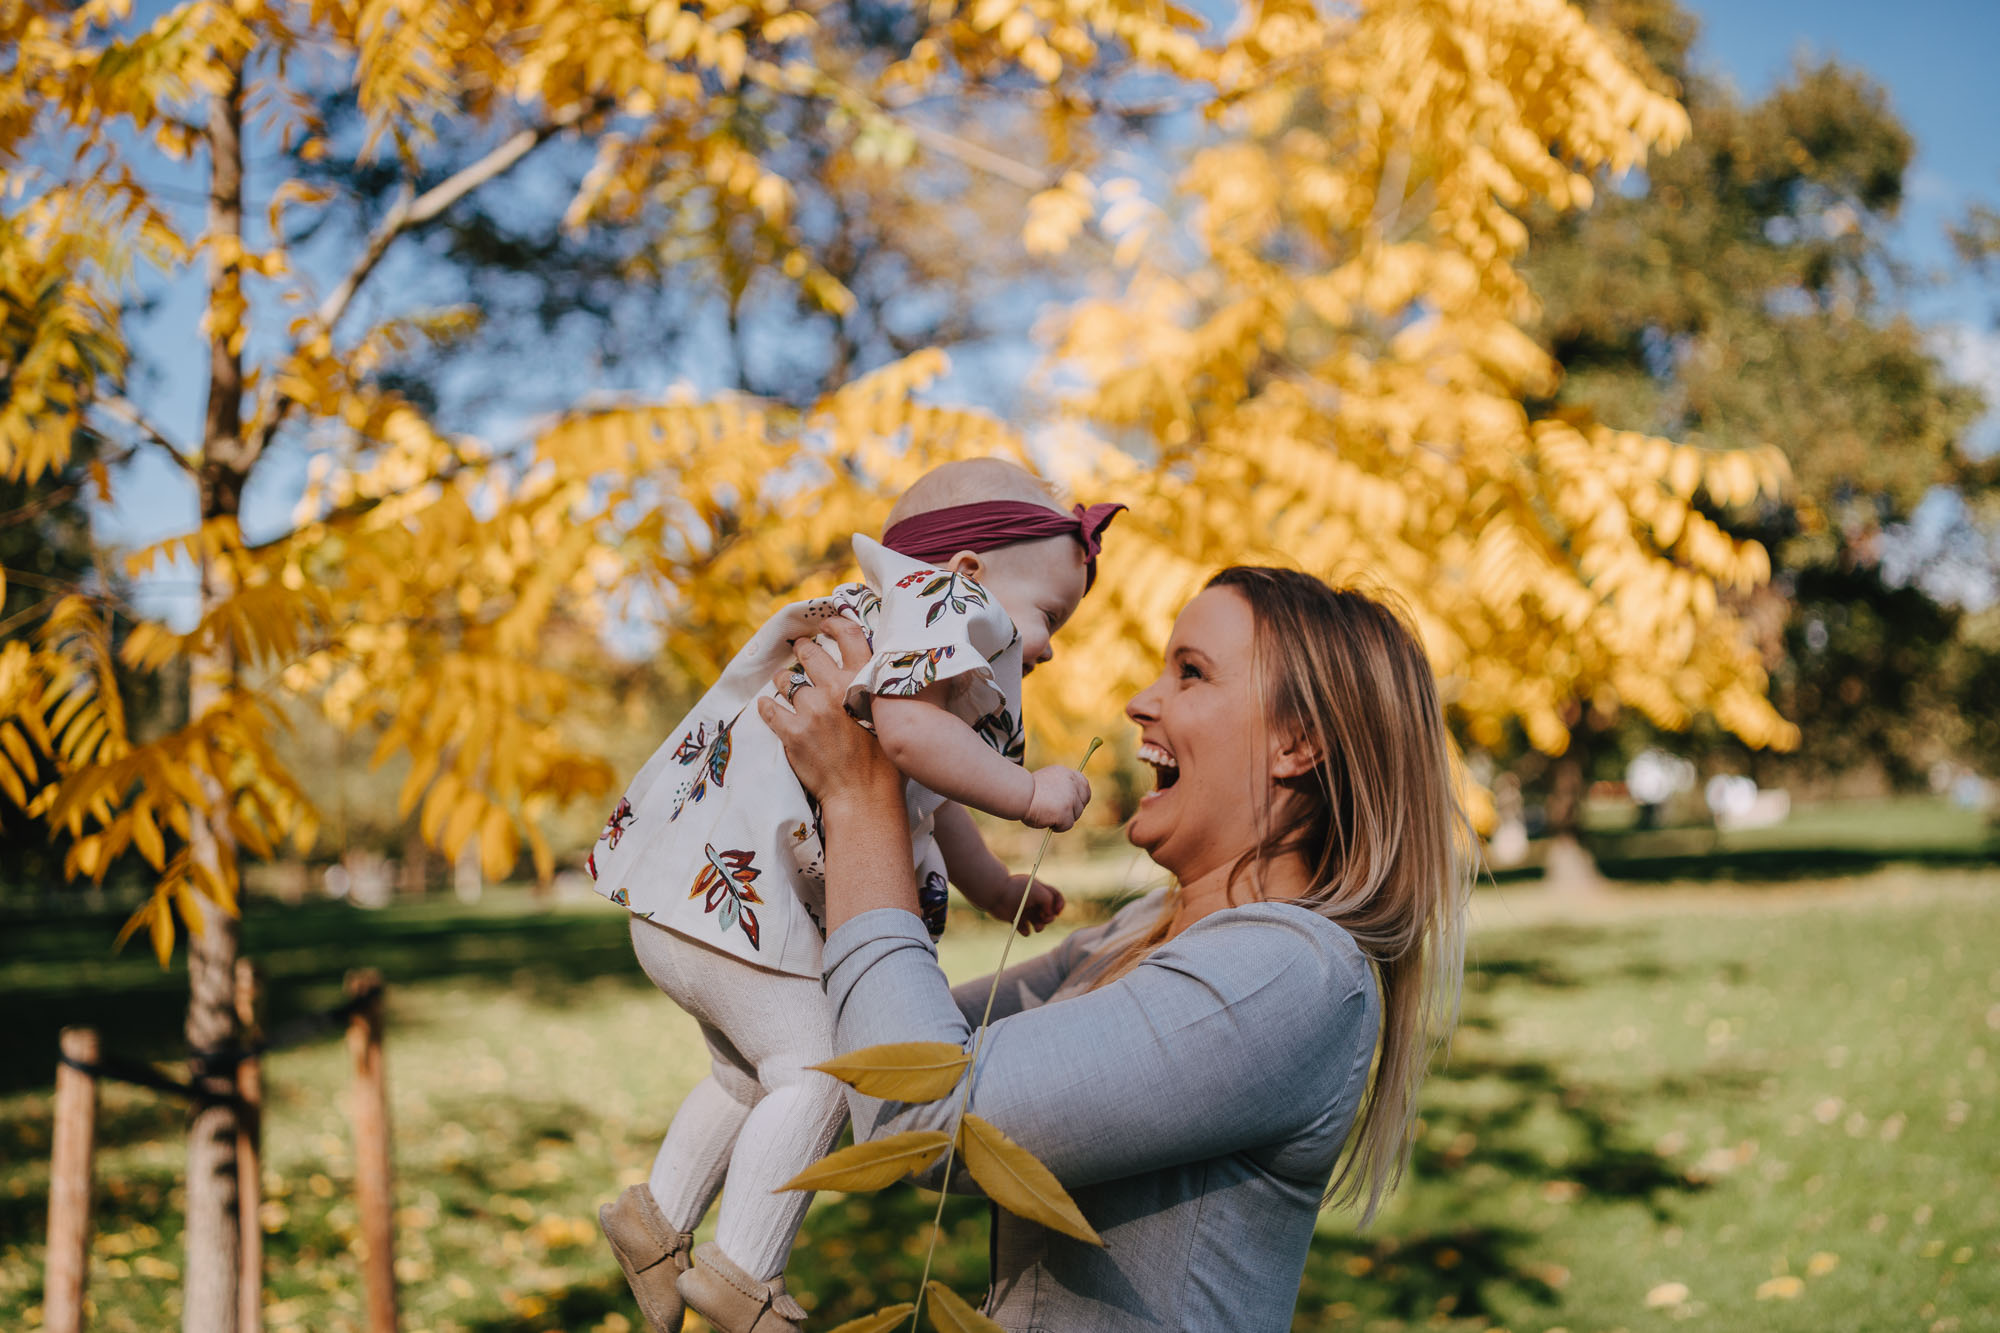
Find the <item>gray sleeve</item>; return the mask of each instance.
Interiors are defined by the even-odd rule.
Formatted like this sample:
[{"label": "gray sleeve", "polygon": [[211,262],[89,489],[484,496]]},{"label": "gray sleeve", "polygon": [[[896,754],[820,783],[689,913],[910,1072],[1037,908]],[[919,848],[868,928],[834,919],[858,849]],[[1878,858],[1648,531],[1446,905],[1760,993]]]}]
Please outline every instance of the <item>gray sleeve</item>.
[{"label": "gray sleeve", "polygon": [[[994,1021],[1046,1003],[1079,964],[1085,960],[1112,924],[1108,922],[1072,932],[1055,946],[1036,957],[1008,967],[998,975],[999,985],[993,996],[992,1017]],[[951,995],[968,1026],[976,1026],[985,1010],[989,991],[995,977],[989,975],[954,986]]]},{"label": "gray sleeve", "polygon": [[[971,1108],[1042,1160],[1065,1184],[1073,1187],[1283,1141],[1325,1115],[1374,1045],[1370,983],[1359,957],[1338,927],[1299,909],[1259,904],[1201,921],[1116,983],[994,1022],[982,1050]],[[901,1041],[946,1041],[970,1049],[970,1027],[948,989],[919,921],[908,913],[879,910],[854,919],[829,936],[824,957],[838,1050]],[[849,1096],[858,1139],[918,1129],[948,1129],[956,1098],[920,1106]]]}]

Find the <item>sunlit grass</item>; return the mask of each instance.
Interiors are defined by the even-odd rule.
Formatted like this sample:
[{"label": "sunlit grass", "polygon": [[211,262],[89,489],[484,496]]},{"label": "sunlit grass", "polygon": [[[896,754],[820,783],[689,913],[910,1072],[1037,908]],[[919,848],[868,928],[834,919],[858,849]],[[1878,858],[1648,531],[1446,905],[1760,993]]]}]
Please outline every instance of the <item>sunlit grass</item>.
[{"label": "sunlit grass", "polygon": [[[1452,1327],[1821,1330],[2000,1329],[2000,954],[2000,876],[1893,872],[1854,884],[1623,894],[1602,905],[1559,906],[1517,887],[1483,891],[1464,1032],[1427,1100],[1415,1182],[1362,1237],[1343,1214],[1327,1214],[1300,1302],[1299,1329]],[[674,1105],[704,1068],[694,1026],[637,974],[616,915],[593,904],[533,914],[506,900],[475,911],[441,903],[371,915],[320,908],[251,920],[252,949],[272,964],[278,1007],[330,999],[341,967],[375,962],[391,974],[390,1046],[405,1327],[515,1332],[637,1328],[637,1315],[595,1227],[595,1207],[644,1173]],[[272,1058],[265,1221],[272,1330],[360,1327],[343,1050],[326,1042]],[[176,1324],[179,1108],[117,1089],[106,1096],[94,1329],[151,1330]],[[817,1327],[910,1294],[927,1236],[927,1198],[898,1189],[882,1196],[822,1199],[808,1220],[790,1273],[817,1309]],[[35,1326],[48,1142],[46,1071],[13,1068],[0,1104],[0,1327]],[[33,1025],[85,1001],[59,984],[99,951],[95,922],[11,938],[0,964],[0,1003]],[[179,981],[137,958],[95,967],[84,987],[121,996],[134,1017],[122,1049],[171,1050],[170,1000]],[[984,1208],[968,1201],[948,1208],[939,1275],[971,1296],[985,1281]],[[947,968],[966,977],[998,954],[1000,935],[962,911],[947,937]]]}]

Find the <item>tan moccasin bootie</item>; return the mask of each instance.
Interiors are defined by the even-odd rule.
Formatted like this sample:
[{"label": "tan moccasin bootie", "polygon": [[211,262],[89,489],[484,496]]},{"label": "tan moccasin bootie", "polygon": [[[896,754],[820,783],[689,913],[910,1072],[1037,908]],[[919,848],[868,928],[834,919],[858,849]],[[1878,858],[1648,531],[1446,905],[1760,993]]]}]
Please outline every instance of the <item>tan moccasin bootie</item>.
[{"label": "tan moccasin bootie", "polygon": [[714,1243],[704,1243],[694,1251],[692,1266],[678,1278],[679,1293],[687,1305],[708,1320],[719,1333],[797,1333],[806,1312],[787,1292],[782,1275],[767,1282],[755,1279],[729,1259]]},{"label": "tan moccasin bootie", "polygon": [[599,1208],[599,1221],[652,1333],[681,1333],[685,1307],[675,1282],[689,1266],[693,1234],[675,1231],[661,1213],[647,1183],[627,1187],[615,1201]]}]

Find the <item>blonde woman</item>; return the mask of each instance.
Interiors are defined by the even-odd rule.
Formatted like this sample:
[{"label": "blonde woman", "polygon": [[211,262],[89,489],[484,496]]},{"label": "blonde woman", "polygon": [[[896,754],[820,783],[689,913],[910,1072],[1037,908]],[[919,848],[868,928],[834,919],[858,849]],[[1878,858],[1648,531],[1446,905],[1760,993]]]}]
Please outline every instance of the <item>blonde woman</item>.
[{"label": "blonde woman", "polygon": [[[1406,1164],[1414,1101],[1434,1044],[1456,1011],[1472,847],[1432,673],[1410,629],[1378,601],[1287,570],[1236,567],[1219,574],[1179,615],[1161,675],[1127,705],[1158,787],[1144,797],[1127,833],[1175,883],[1003,976],[971,1107],[1050,1166],[1106,1243],[1095,1248],[1000,1212],[986,1313],[1007,1329],[1070,1333],[1288,1329],[1317,1213],[1330,1198],[1372,1211]],[[814,685],[795,696],[795,713],[764,704],[797,774],[822,800],[828,860],[825,977],[839,1050],[915,1039],[970,1044],[987,983],[949,989],[918,913],[897,770],[839,707],[848,673],[809,644],[800,648]],[[957,1103],[889,1103],[851,1098],[857,1139],[945,1126]],[[865,643],[837,641],[846,661],[865,661]]]}]

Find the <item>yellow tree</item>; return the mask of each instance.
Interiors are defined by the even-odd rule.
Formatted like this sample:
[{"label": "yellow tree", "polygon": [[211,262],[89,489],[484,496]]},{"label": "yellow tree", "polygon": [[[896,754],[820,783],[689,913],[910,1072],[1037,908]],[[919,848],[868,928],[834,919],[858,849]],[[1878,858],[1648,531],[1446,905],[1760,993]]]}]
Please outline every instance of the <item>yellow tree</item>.
[{"label": "yellow tree", "polygon": [[1522,329],[1536,307],[1516,265],[1528,235],[1518,215],[1533,203],[1584,208],[1603,173],[1633,169],[1686,134],[1683,109],[1564,0],[1373,0],[1350,8],[1274,3],[1248,9],[1219,58],[1218,132],[1189,156],[1167,210],[1146,200],[1133,181],[1067,184],[1040,200],[1044,214],[1074,230],[1093,215],[1132,265],[1121,295],[1078,308],[1057,347],[1060,368],[1088,386],[1070,400],[1079,424],[1102,442],[1090,456],[1123,470],[1141,503],[1108,552],[1104,588],[1080,627],[1090,667],[1049,681],[1070,713],[1101,714],[1105,679],[1126,690],[1156,661],[1171,610],[1218,564],[1268,555],[1379,584],[1409,605],[1469,739],[1495,746],[1516,722],[1539,750],[1560,755],[1580,720],[1629,707],[1672,730],[1705,713],[1754,746],[1790,745],[1795,731],[1766,702],[1764,670],[1730,604],[1770,575],[1763,548],[1731,538],[1715,520],[1784,484],[1784,459],[1774,448],[1716,453],[1527,409],[1551,395],[1558,369]]},{"label": "yellow tree", "polygon": [[[445,434],[379,373],[411,341],[448,336],[477,312],[401,309],[392,292],[367,303],[390,317],[356,328],[357,313],[412,239],[466,197],[522,170],[551,139],[582,143],[594,163],[566,208],[570,226],[648,226],[700,213],[711,235],[752,238],[732,251],[836,311],[848,295],[798,238],[789,183],[756,129],[786,105],[863,157],[901,134],[891,108],[948,78],[985,79],[1004,69],[1050,85],[1091,62],[1103,36],[1185,60],[1194,50],[1169,17],[1142,3],[1047,3],[1016,15],[930,6],[906,58],[820,67],[815,5],[526,0],[460,8],[407,0],[328,0],[307,5],[191,0],[137,20],[128,0],[20,0],[0,5],[0,159],[9,190],[0,223],[0,474],[30,483],[67,463],[82,431],[110,442],[94,477],[109,501],[141,452],[169,459],[197,503],[193,529],[129,558],[135,573],[177,558],[199,571],[195,624],[180,630],[116,605],[109,585],[85,581],[15,618],[0,654],[0,791],[67,838],[69,873],[93,878],[130,851],[159,872],[155,891],[128,923],[166,958],[186,925],[191,989],[186,1032],[202,1092],[189,1131],[184,1325],[208,1333],[235,1327],[234,1116],[222,1054],[236,1038],[230,1000],[241,858],[314,838],[313,810],[269,743],[282,695],[310,696],[339,724],[381,726],[380,758],[407,756],[403,802],[451,855],[475,840],[490,873],[505,872],[523,839],[546,874],[538,817],[553,802],[604,792],[614,775],[564,738],[572,681],[542,654],[540,630],[558,613],[592,625],[644,592],[674,627],[674,656],[705,673],[726,649],[706,629],[747,625],[778,590],[840,563],[838,536],[879,519],[879,492],[934,458],[1012,447],[997,422],[912,404],[908,394],[940,367],[918,355],[795,413],[737,400],[637,404],[567,414],[524,451]],[[352,97],[372,155],[403,174],[407,187],[347,256],[293,254],[286,223],[324,200],[301,180],[251,178],[249,146],[296,146],[308,160],[330,146],[319,97]],[[318,451],[313,481],[288,527],[246,542],[243,499],[289,440]],[[201,348],[201,421],[171,421],[136,399],[134,367],[165,344]],[[187,663],[187,723],[153,738],[128,727],[113,663],[135,671]],[[137,346],[124,304],[144,277],[205,287],[201,325]],[[178,203],[193,181],[207,204],[197,217]],[[941,151],[979,154],[960,140],[934,136]]]}]

